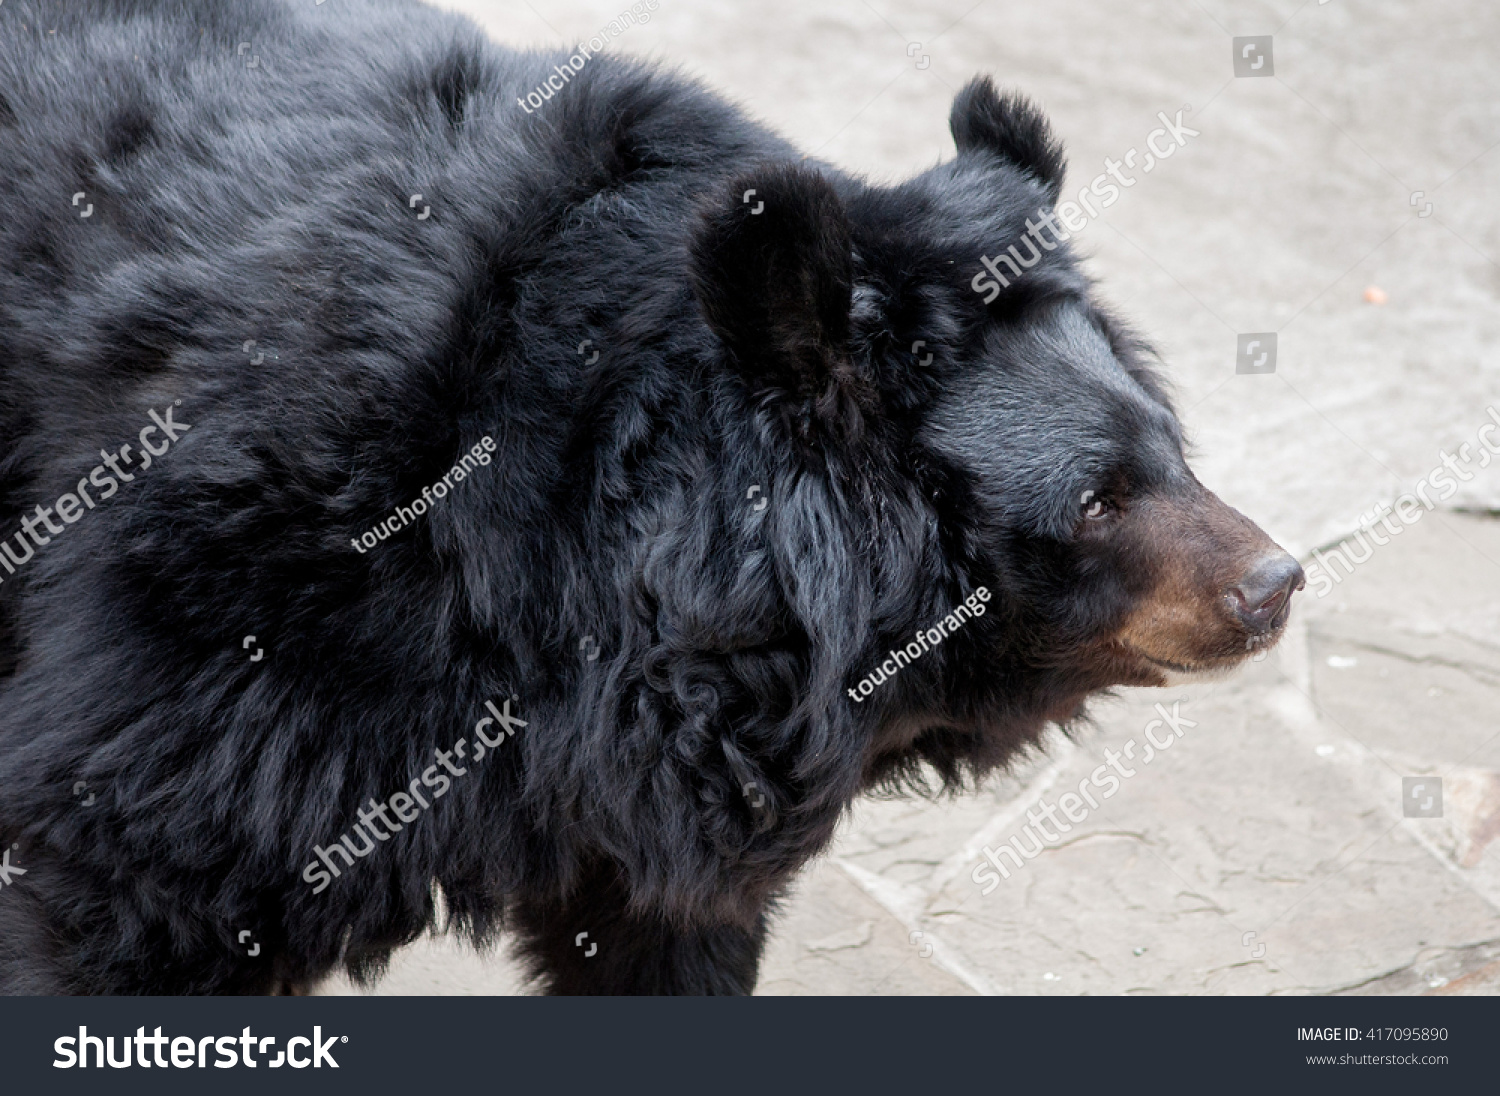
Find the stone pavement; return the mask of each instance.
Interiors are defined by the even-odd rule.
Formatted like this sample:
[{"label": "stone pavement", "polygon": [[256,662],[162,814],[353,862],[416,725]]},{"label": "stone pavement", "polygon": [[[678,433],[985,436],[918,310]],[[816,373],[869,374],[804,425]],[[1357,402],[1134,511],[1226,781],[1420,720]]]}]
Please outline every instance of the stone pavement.
[{"label": "stone pavement", "polygon": [[[760,993],[1500,993],[1500,463],[1481,456],[1476,435],[1500,400],[1500,213],[1492,199],[1500,185],[1500,8],[1473,0],[1395,6],[1367,0],[1106,4],[1099,0],[878,3],[661,3],[654,17],[609,47],[678,65],[734,98],[815,155],[890,182],[953,154],[945,120],[953,92],[984,71],[1042,101],[1071,151],[1070,192],[1145,143],[1161,112],[1199,131],[1078,236],[1107,297],[1159,345],[1206,483],[1308,563],[1425,479],[1440,507],[1408,525],[1388,516],[1366,561],[1321,596],[1299,595],[1288,640],[1270,657],[1221,682],[1167,690],[1128,690],[1095,706],[1095,725],[958,800],[861,802],[828,857],[808,870],[784,908],[763,971]],[[524,991],[510,962],[433,939],[405,949],[375,993],[511,993]],[[1032,853],[1027,812],[1059,799],[1136,741],[1118,791],[1069,826],[1040,852],[983,895],[971,873],[1010,838]],[[625,2],[462,2],[498,40],[555,45],[595,33]],[[1269,78],[1233,76],[1234,36],[1273,35]],[[1275,373],[1236,374],[1237,336],[1276,333]],[[1157,703],[1179,713],[1180,738],[1158,724]]]}]

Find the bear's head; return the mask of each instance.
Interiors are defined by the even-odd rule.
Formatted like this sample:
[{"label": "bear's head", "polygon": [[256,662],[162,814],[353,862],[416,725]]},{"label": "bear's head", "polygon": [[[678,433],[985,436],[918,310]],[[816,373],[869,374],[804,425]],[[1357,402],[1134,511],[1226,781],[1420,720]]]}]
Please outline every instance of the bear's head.
[{"label": "bear's head", "polygon": [[[1107,183],[1065,202],[1063,152],[1038,110],[980,78],[959,94],[950,119],[958,157],[894,188],[877,188],[804,163],[769,164],[736,179],[709,208],[693,242],[694,286],[702,313],[761,408],[773,410],[797,459],[846,485],[829,492],[868,520],[859,542],[874,564],[867,604],[872,640],[847,684],[850,702],[884,709],[883,754],[922,754],[946,771],[956,755],[975,762],[1001,760],[1047,722],[1073,719],[1089,694],[1116,685],[1164,685],[1179,675],[1223,671],[1277,641],[1303,570],[1255,524],[1204,488],[1187,465],[1182,430],[1145,345],[1100,305],[1065,241],[1080,217],[1112,202]],[[965,598],[984,615],[952,611]]]}]

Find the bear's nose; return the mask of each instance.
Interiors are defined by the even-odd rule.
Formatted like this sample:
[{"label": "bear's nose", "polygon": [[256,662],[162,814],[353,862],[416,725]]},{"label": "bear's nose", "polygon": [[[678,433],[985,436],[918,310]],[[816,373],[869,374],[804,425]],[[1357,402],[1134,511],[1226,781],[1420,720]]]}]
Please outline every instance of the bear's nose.
[{"label": "bear's nose", "polygon": [[1260,559],[1240,581],[1230,589],[1228,596],[1234,613],[1247,629],[1256,634],[1268,633],[1284,621],[1292,593],[1305,587],[1304,571],[1294,558],[1287,553],[1278,551]]}]

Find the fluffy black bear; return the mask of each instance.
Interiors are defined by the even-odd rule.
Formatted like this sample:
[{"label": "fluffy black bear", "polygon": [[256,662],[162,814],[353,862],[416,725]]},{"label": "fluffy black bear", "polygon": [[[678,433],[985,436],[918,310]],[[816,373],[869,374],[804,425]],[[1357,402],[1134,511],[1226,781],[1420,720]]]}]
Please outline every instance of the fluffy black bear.
[{"label": "fluffy black bear", "polygon": [[1044,234],[1033,265],[994,282],[982,261],[1015,243],[1059,201],[1064,157],[1039,112],[977,79],[953,103],[957,158],[896,187],[877,188],[809,159],[691,81],[589,50],[551,56],[498,49],[467,22],[414,4],[9,0],[0,19],[0,848],[0,987],[15,993],[252,993],[308,983],[341,964],[366,976],[441,915],[478,941],[509,933],[551,992],[748,992],[774,901],[863,789],[931,781],[952,786],[1003,763],[1100,689],[1229,665],[1278,635],[1301,571],[1253,525],[1201,488],[1184,462],[1180,429],[1141,343],[1097,305],[1067,246]]}]

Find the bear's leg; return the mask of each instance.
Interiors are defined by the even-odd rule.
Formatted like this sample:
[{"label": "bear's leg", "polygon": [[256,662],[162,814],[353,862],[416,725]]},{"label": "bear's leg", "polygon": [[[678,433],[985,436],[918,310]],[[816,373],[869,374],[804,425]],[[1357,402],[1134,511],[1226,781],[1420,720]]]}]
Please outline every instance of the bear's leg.
[{"label": "bear's leg", "polygon": [[[209,924],[197,939],[189,941],[184,930],[174,934],[164,917],[176,916],[178,928],[206,924],[199,910],[175,904],[163,916],[143,899],[136,886],[145,886],[147,896],[162,894],[163,887],[151,888],[149,874],[121,882],[87,873],[42,847],[12,849],[12,881],[0,885],[0,995],[125,994],[174,995],[241,994],[301,994],[327,970],[326,966],[292,965],[284,947],[267,940],[264,951],[256,944],[257,957],[251,958],[243,945],[228,948]],[[247,912],[232,923],[254,925],[254,917]],[[83,935],[68,927],[69,922],[90,926]]]},{"label": "bear's leg", "polygon": [[[0,888],[0,996],[50,996],[85,992],[44,907],[34,880],[22,879]],[[34,865],[29,865],[27,875],[35,876],[40,873]]]},{"label": "bear's leg", "polygon": [[599,888],[581,887],[564,900],[522,899],[514,903],[509,927],[520,937],[515,946],[547,993],[554,995],[732,995],[752,993],[767,933],[766,910],[748,913],[745,923],[680,926],[665,919],[626,912],[624,896],[619,887],[606,883]]}]

